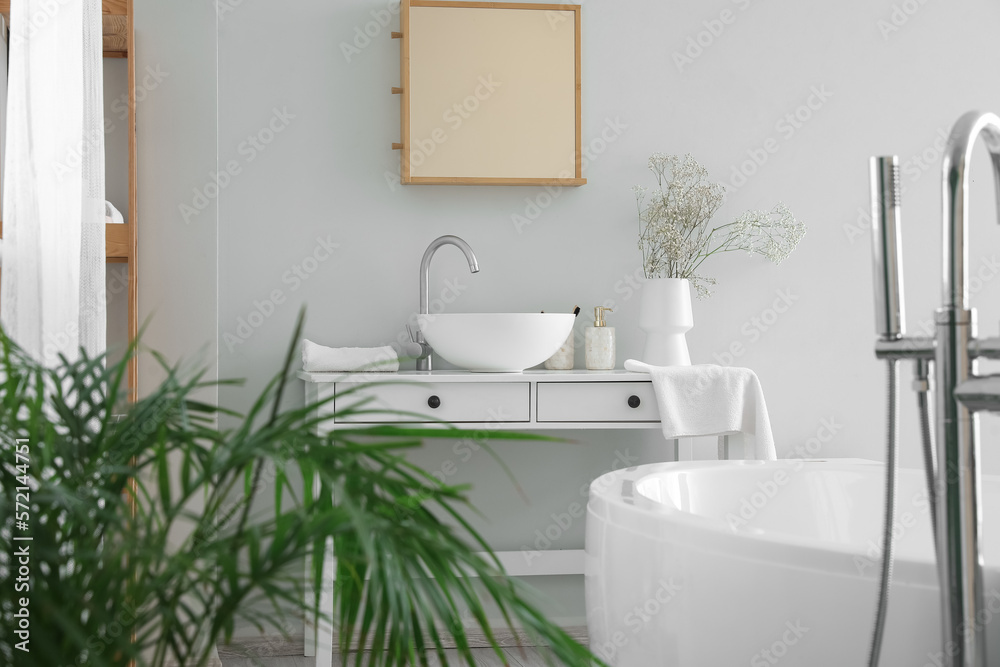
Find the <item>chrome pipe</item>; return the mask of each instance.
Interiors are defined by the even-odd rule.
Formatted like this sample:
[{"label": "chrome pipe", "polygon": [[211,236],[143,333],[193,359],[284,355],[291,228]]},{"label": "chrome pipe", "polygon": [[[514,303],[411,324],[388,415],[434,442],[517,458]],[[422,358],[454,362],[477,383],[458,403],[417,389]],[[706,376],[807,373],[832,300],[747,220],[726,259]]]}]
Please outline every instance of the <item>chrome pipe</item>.
[{"label": "chrome pipe", "polygon": [[882,340],[899,340],[905,333],[904,299],[902,285],[902,265],[900,227],[900,206],[899,169],[898,156],[883,156],[870,158],[870,187],[872,216],[874,282],[875,286],[876,330]]},{"label": "chrome pipe", "polygon": [[936,389],[935,398],[935,416],[937,459],[934,512],[937,529],[935,540],[941,599],[941,615],[944,662],[947,667],[985,667],[985,634],[975,621],[977,610],[982,608],[982,560],[980,540],[981,523],[979,483],[978,422],[975,413],[959,401],[955,389],[971,376],[974,363],[968,351],[970,339],[975,336],[975,315],[973,311],[950,308],[937,310],[936,319],[938,332],[935,362]]},{"label": "chrome pipe", "polygon": [[[876,359],[914,359],[930,361],[935,358],[936,338],[917,336],[907,336],[899,339],[889,340],[877,339],[875,346]],[[968,352],[971,359],[989,359],[996,360],[1000,359],[1000,338],[996,337],[988,338],[973,338],[969,340]]]},{"label": "chrome pipe", "polygon": [[917,395],[917,403],[920,422],[921,448],[923,456],[928,497],[931,509],[930,515],[932,530],[932,539],[937,541],[937,519],[935,509],[937,505],[936,499],[937,461],[934,445],[932,418],[930,414],[931,408],[930,402],[931,388],[930,375],[933,371],[931,361],[924,359],[916,359],[914,366],[913,388]]},{"label": "chrome pipe", "polygon": [[913,336],[888,340],[880,338],[875,343],[875,354],[878,359],[898,359],[933,360],[935,356],[935,338]]},{"label": "chrome pipe", "polygon": [[973,339],[970,343],[969,351],[973,358],[1000,359],[1000,338],[994,337],[989,338]]},{"label": "chrome pipe", "polygon": [[997,199],[997,213],[1000,220],[1000,118],[995,114],[972,111],[963,115],[955,124],[949,136],[943,158],[942,173],[944,263],[943,268],[943,307],[968,308],[968,175],[972,153],[976,140],[981,136],[991,155]]},{"label": "chrome pipe", "polygon": [[[432,241],[425,251],[420,264],[419,287],[419,314],[428,314],[429,304],[429,274],[431,260],[438,249],[445,245],[453,245],[459,248],[465,255],[471,273],[479,273],[478,261],[474,252],[469,244],[459,237],[452,235],[444,235]],[[415,341],[420,345],[423,351],[416,361],[416,370],[431,371],[431,350],[422,333],[418,328]]]},{"label": "chrome pipe", "polygon": [[937,471],[935,512],[938,531],[935,538],[941,595],[944,660],[947,667],[987,667],[985,629],[978,623],[977,614],[983,607],[983,558],[980,537],[982,525],[980,484],[978,422],[975,412],[961,402],[956,394],[957,387],[976,374],[976,361],[969,349],[976,337],[975,311],[969,309],[968,278],[968,208],[969,174],[973,147],[981,135],[991,155],[1000,216],[1000,117],[990,113],[968,112],[959,119],[949,135],[942,164],[943,250],[942,277],[943,307],[936,312],[936,393]]}]

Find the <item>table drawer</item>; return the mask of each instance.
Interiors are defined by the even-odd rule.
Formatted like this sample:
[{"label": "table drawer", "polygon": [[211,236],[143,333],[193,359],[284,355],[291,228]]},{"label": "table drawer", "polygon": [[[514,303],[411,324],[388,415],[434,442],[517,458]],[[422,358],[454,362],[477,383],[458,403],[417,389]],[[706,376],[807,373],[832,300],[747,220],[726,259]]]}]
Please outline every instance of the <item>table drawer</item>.
[{"label": "table drawer", "polygon": [[537,422],[659,422],[660,418],[651,381],[641,382],[538,382],[537,387]]},{"label": "table drawer", "polygon": [[338,418],[337,422],[358,423],[428,423],[437,420],[461,423],[529,422],[530,400],[530,386],[528,382],[482,383],[426,383],[402,384],[390,383],[368,386],[359,383],[337,382],[334,406],[337,411],[344,410],[368,397],[374,398],[360,410],[396,410],[417,414],[401,415],[370,413]]}]

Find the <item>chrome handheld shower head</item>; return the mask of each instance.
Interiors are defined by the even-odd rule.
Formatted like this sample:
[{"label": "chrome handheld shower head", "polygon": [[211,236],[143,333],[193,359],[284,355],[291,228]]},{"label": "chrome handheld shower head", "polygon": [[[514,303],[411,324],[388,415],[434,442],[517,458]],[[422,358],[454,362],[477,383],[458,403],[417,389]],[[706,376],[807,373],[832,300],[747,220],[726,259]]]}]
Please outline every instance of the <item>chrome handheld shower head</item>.
[{"label": "chrome handheld shower head", "polygon": [[900,226],[900,199],[898,156],[875,156],[870,159],[870,176],[873,246],[873,260],[877,335],[883,340],[897,340],[905,334],[905,325]]}]

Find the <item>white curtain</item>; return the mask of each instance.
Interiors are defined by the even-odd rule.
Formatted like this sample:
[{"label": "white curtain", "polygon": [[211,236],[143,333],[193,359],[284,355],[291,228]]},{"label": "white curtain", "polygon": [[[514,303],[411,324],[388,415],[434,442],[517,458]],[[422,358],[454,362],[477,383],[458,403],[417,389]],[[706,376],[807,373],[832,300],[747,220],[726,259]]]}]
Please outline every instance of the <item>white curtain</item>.
[{"label": "white curtain", "polygon": [[48,365],[57,365],[59,354],[76,359],[82,346],[90,355],[102,354],[106,348],[104,204],[104,141],[101,0],[14,0],[11,4],[11,24],[5,160],[4,165],[2,272],[0,279],[0,322],[9,336],[31,354]]}]

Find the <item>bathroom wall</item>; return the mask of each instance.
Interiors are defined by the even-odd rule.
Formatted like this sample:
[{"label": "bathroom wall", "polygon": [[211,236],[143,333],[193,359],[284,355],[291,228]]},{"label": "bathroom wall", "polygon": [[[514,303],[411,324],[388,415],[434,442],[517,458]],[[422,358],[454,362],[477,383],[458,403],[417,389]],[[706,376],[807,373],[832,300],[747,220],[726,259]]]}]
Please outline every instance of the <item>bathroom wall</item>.
[{"label": "bathroom wall", "polygon": [[[140,110],[141,309],[151,318],[146,341],[172,357],[217,354],[220,376],[248,378],[245,387],[220,390],[220,402],[242,410],[278,368],[300,307],[308,307],[307,338],[330,345],[372,345],[396,340],[417,305],[417,268],[424,246],[439,234],[459,234],[475,248],[483,271],[471,277],[458,251],[443,250],[436,258],[430,289],[448,311],[567,311],[581,305],[580,331],[595,304],[613,305],[620,362],[641,352],[642,336],[637,327],[639,261],[632,185],[652,183],[644,164],[650,152],[693,153],[730,190],[719,220],[784,201],[810,228],[799,249],[777,268],[758,258],[732,255],[704,264],[720,282],[713,298],[695,304],[695,328],[688,337],[694,362],[750,366],[761,376],[781,456],[883,458],[884,368],[874,359],[867,179],[868,156],[896,152],[903,162],[908,324],[914,334],[926,326],[940,298],[940,158],[944,137],[954,120],[968,109],[1000,110],[1000,90],[990,84],[1000,52],[994,33],[1000,8],[988,1],[848,0],[836,3],[746,0],[583,2],[583,112],[587,186],[575,188],[399,186],[398,179],[399,106],[389,89],[398,83],[397,5],[389,0],[300,0],[279,13],[265,0],[217,0],[218,24],[207,3],[136,0],[141,67],[162,64],[170,73]],[[531,547],[581,495],[588,480],[615,465],[667,458],[657,433],[570,432],[571,444],[499,446],[524,495],[483,452],[460,453],[433,441],[416,458],[432,470],[457,470],[449,479],[474,483],[473,501],[488,514],[479,524],[498,548]],[[974,172],[972,269],[982,332],[997,334],[1000,242],[984,157],[978,154]],[[541,582],[561,618],[583,615],[580,580],[564,577]],[[907,368],[903,369],[903,465],[920,465],[916,417]],[[565,549],[582,546],[582,521],[573,521],[554,544]],[[1000,454],[984,447],[986,469],[1000,473]],[[983,428],[984,444],[996,440],[1000,430],[992,421]]]},{"label": "bathroom wall", "polygon": [[[217,34],[215,4],[196,0],[135,0],[135,6],[139,223],[139,319],[143,346],[161,352],[169,361],[191,368],[209,367],[208,379],[217,377],[218,285],[218,213],[216,199],[199,200],[200,212],[197,219],[186,219],[179,214],[179,205],[191,201],[193,192],[217,169]],[[148,355],[140,357],[139,372],[140,392],[147,392],[164,377],[158,363]],[[219,393],[213,388],[204,390],[202,398],[215,402]]]},{"label": "bathroom wall", "polygon": [[[105,170],[106,199],[114,204],[128,223],[128,150],[127,115],[128,83],[127,60],[119,58],[105,58],[103,62],[105,130]],[[109,364],[117,363],[123,356],[128,344],[128,265],[124,263],[107,263],[106,268],[107,343],[109,353]]]}]

